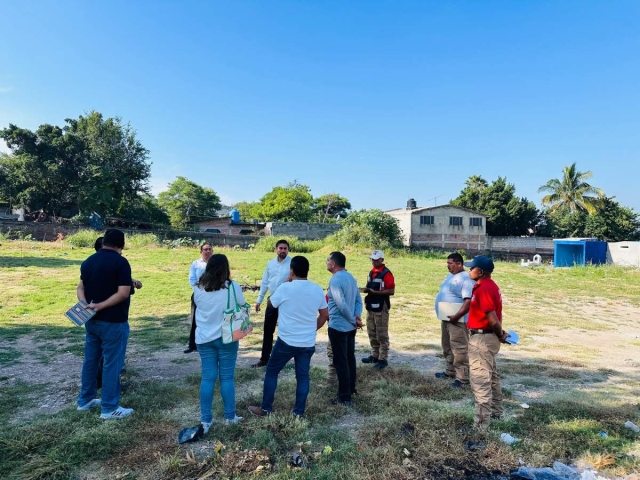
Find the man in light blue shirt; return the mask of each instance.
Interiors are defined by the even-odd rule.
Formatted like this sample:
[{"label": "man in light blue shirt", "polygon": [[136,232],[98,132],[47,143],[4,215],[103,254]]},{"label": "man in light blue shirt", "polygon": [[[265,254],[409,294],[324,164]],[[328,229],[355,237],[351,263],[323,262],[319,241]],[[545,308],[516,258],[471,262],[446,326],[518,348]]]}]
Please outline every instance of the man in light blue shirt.
[{"label": "man in light blue shirt", "polygon": [[[289,245],[286,240],[282,239],[276,243],[275,249],[276,257],[268,262],[264,273],[262,279],[259,293],[255,307],[255,312],[260,312],[261,305],[268,290],[272,296],[276,292],[279,286],[284,282],[289,280],[291,259],[288,255],[289,251]],[[255,368],[267,366],[273,346],[273,340],[278,318],[278,309],[268,304],[265,310],[262,350],[260,360],[251,367]]]},{"label": "man in light blue shirt", "polygon": [[[469,311],[474,281],[470,279],[468,272],[464,270],[464,261],[460,253],[451,253],[447,259],[447,266],[449,273],[441,285],[440,289],[435,301],[436,314],[441,321],[441,342],[446,363],[446,371],[434,374],[438,378],[456,378],[450,385],[456,388],[469,384],[469,362],[468,351],[469,333],[466,326],[467,315]],[[450,308],[450,312],[444,311]]]},{"label": "man in light blue shirt", "polygon": [[333,274],[329,283],[328,292],[329,325],[328,334],[333,353],[333,361],[338,379],[338,396],[330,401],[334,405],[352,406],[352,394],[356,393],[356,375],[355,342],[356,329],[362,327],[362,301],[355,278],[345,270],[346,258],[341,252],[332,252],[326,261],[327,270]]}]

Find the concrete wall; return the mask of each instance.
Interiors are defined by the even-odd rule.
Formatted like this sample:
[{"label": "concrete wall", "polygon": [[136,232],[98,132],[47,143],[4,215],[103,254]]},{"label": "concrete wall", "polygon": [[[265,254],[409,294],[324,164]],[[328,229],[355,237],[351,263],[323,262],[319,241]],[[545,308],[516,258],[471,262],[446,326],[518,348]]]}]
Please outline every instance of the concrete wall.
[{"label": "concrete wall", "polygon": [[266,235],[270,235],[275,237],[282,236],[294,236],[304,240],[311,240],[322,239],[338,231],[343,227],[339,224],[323,223],[280,222],[267,222],[264,231]]},{"label": "concrete wall", "polygon": [[607,263],[623,266],[632,266],[640,268],[640,242],[616,242],[607,244]]},{"label": "concrete wall", "polygon": [[553,238],[539,237],[517,237],[513,236],[507,237],[496,237],[486,236],[486,248],[489,252],[493,251],[511,253],[534,254],[553,254],[554,248]]}]

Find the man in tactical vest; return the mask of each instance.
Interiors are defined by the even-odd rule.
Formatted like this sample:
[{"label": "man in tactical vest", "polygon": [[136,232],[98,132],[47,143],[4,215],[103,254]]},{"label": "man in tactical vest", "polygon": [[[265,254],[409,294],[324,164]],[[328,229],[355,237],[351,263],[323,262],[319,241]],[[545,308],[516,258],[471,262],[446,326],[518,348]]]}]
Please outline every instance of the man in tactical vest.
[{"label": "man in tactical vest", "polygon": [[370,356],[360,359],[364,363],[372,363],[376,369],[384,369],[388,364],[389,337],[388,332],[390,301],[389,297],[395,293],[395,285],[394,278],[391,272],[384,264],[384,253],[380,250],[374,250],[370,256],[373,267],[368,275],[367,284],[363,291],[367,295],[364,300],[367,312],[366,321],[368,334],[372,350]]}]

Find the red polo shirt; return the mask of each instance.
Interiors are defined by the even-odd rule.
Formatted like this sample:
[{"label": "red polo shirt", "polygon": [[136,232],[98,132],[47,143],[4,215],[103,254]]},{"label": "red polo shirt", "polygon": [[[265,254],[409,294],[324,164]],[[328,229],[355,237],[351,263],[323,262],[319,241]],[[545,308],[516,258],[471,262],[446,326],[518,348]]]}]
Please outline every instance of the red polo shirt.
[{"label": "red polo shirt", "polygon": [[[383,283],[383,290],[394,288],[395,286],[394,277],[390,271],[384,275],[382,279]],[[371,278],[375,278],[378,274],[386,268],[383,263],[379,268],[373,267],[371,271]]]},{"label": "red polo shirt", "polygon": [[468,317],[467,327],[470,329],[491,329],[490,324],[486,314],[493,311],[495,312],[500,322],[502,321],[502,302],[500,290],[496,283],[489,277],[482,279],[475,284],[472,291],[472,295]]}]

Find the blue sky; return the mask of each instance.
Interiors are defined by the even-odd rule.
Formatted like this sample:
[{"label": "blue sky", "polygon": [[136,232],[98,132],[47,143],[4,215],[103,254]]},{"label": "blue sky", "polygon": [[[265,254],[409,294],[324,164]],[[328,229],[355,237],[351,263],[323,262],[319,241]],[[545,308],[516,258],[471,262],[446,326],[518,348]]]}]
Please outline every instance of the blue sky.
[{"label": "blue sky", "polygon": [[257,200],[274,186],[296,181],[309,185],[314,195],[336,192],[350,199],[354,208],[398,208],[414,197],[419,206],[442,204],[457,196],[469,175],[478,174],[490,181],[505,175],[519,194],[539,204],[538,186],[561,175],[562,167],[576,161],[579,171],[593,171],[592,183],[625,205],[640,211],[640,27],[640,2],[634,1],[484,1],[366,1],[336,2],[286,1],[224,2],[202,1],[43,1],[3,3],[3,45],[0,51],[0,129],[11,123],[33,129],[42,123],[62,124],[64,120],[94,109],[108,116],[120,116],[137,130],[139,140],[151,151],[153,193],[159,193],[179,174],[216,191],[226,203]]}]

